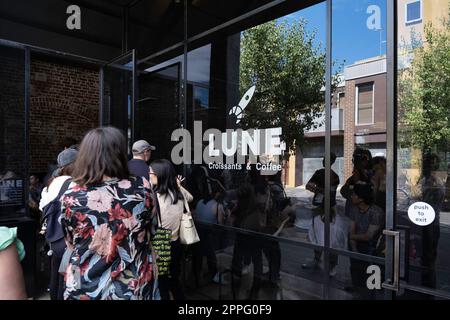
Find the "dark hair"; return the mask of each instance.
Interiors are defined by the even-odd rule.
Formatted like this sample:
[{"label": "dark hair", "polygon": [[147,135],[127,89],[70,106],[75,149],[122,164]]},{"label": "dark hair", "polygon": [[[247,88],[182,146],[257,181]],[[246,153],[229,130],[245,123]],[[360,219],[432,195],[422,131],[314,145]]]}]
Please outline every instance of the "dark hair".
[{"label": "dark hair", "polygon": [[159,159],[152,162],[150,166],[153,172],[157,176],[158,184],[155,191],[162,195],[166,195],[171,194],[173,197],[173,204],[176,204],[179,199],[183,199],[183,196],[177,182],[177,178],[175,169],[171,162],[165,159]]},{"label": "dark hair", "polygon": [[362,184],[358,183],[354,185],[354,187],[353,192],[368,205],[371,205],[373,202],[373,190],[371,185],[369,184]]},{"label": "dark hair", "polygon": [[261,171],[256,169],[256,165],[250,165],[251,169],[249,173],[249,180],[250,184],[254,187],[255,193],[260,194],[266,194],[268,183],[266,177],[261,175]]},{"label": "dark hair", "polygon": [[[330,165],[333,165],[335,162],[337,157],[335,153],[334,152],[330,152]],[[325,157],[324,155],[323,160],[322,162],[324,167],[325,167]]]},{"label": "dark hair", "polygon": [[61,143],[61,148],[59,149],[70,148],[74,148],[75,150],[74,146],[77,145],[78,141],[75,138],[71,137],[67,137],[63,139]]},{"label": "dark hair", "polygon": [[371,152],[367,149],[359,147],[357,147],[353,153],[352,161],[355,165],[361,161],[362,161],[366,160],[368,163],[368,169],[370,169],[370,167],[372,164],[372,157]]},{"label": "dark hair", "polygon": [[112,127],[101,127],[89,131],[83,138],[74,166],[73,177],[75,182],[80,185],[94,185],[102,182],[104,176],[121,179],[128,179],[130,175],[127,164],[127,148],[125,136],[119,129]]}]

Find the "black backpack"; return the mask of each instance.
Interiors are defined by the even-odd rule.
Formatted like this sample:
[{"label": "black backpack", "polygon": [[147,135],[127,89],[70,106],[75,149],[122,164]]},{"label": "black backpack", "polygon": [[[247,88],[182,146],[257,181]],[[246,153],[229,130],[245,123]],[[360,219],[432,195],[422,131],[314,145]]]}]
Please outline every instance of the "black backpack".
[{"label": "black backpack", "polygon": [[64,193],[68,190],[69,186],[72,181],[69,177],[63,184],[61,188],[57,197],[49,203],[43,208],[43,229],[45,238],[47,243],[51,244],[61,240],[65,237],[64,236],[63,229],[59,219],[61,215],[61,204],[60,199]]}]

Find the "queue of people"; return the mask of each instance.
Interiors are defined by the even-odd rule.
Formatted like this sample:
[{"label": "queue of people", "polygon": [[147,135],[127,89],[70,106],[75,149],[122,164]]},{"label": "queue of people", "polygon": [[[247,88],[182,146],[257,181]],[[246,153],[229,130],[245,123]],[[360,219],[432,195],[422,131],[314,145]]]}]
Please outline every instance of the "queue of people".
[{"label": "queue of people", "polygon": [[[384,157],[373,157],[368,149],[358,148],[354,151],[352,160],[354,166],[352,174],[341,187],[340,192],[345,201],[345,206],[343,214],[338,214],[336,206],[337,189],[340,181],[338,175],[331,168],[330,175],[330,246],[335,249],[348,250],[363,254],[380,256],[384,254],[384,239],[382,235],[385,221],[386,173],[386,162]],[[314,193],[312,203],[315,208],[308,234],[309,241],[319,246],[324,246],[325,214],[324,206],[325,176],[325,168],[316,171],[306,185],[306,189]],[[351,290],[361,297],[365,297],[368,293],[366,285],[366,270],[370,263],[350,257],[350,273],[352,285],[345,289]],[[322,265],[322,252],[316,249],[313,261],[302,265],[303,269],[320,269]],[[329,260],[330,264],[330,276],[335,276],[337,272],[338,258],[337,254],[330,254]],[[337,156],[331,151],[331,165],[333,165]],[[322,166],[325,167],[325,159]]]},{"label": "queue of people", "polygon": [[[50,259],[50,296],[52,300],[73,299],[168,299],[182,300],[186,298],[179,280],[184,249],[179,238],[182,215],[194,208],[193,213],[196,222],[231,226],[270,236],[256,237],[252,234],[237,233],[232,251],[231,274],[235,289],[239,290],[239,283],[249,266],[253,264],[253,277],[249,298],[256,299],[264,281],[276,289],[279,285],[281,265],[281,249],[275,237],[294,219],[296,207],[287,196],[281,181],[281,174],[267,175],[250,164],[239,174],[224,173],[217,175],[202,166],[194,167],[188,180],[192,183],[185,188],[172,163],[164,159],[150,161],[152,152],[157,148],[144,140],[135,141],[132,148],[133,158],[127,162],[126,140],[121,131],[112,127],[103,127],[92,130],[86,134],[81,143],[66,147],[57,157],[57,163],[44,188],[36,175],[30,177],[30,206],[41,212],[42,232],[47,242]],[[339,191],[346,201],[344,216],[337,213],[336,200],[339,177],[332,169],[330,179],[330,244],[332,248],[379,256],[384,254],[384,241],[382,235],[385,218],[386,176],[386,160],[382,157],[372,158],[370,151],[358,147],[353,154],[354,171]],[[229,246],[225,238],[219,239],[210,229],[198,228],[201,241],[191,246],[194,273],[201,272],[203,260],[206,256],[209,280],[224,284],[222,270],[218,269],[216,251]],[[307,238],[316,245],[324,246],[325,214],[325,161],[322,168],[316,171],[306,185],[306,189],[313,193],[314,214]],[[434,206],[438,215],[444,198],[443,191],[438,193],[432,169],[440,159],[430,156],[424,158],[423,178],[417,186],[422,197]],[[158,274],[158,252],[152,246],[151,239],[159,230],[166,230],[170,240],[169,251],[170,261],[167,273]],[[353,289],[364,291],[368,262],[350,258],[350,271]],[[430,249],[422,264],[433,270],[439,233],[432,229],[431,236],[423,238],[424,246]],[[23,255],[23,245],[10,235],[9,240],[3,240],[2,259],[13,251]],[[17,276],[1,274],[0,278],[2,287],[15,280],[18,284],[17,292],[11,291],[10,297],[23,297],[23,284]],[[301,268],[319,268],[322,261],[321,251],[315,251],[313,262]],[[338,255],[330,254],[330,275],[335,276],[338,263]],[[428,272],[423,274],[424,282],[434,283],[434,273]],[[268,273],[263,273],[264,257],[267,261]],[[335,154],[331,152],[331,165],[337,160]],[[345,227],[344,217],[350,220],[349,228]],[[223,185],[237,186],[231,190]],[[17,264],[18,259],[7,262]]]}]

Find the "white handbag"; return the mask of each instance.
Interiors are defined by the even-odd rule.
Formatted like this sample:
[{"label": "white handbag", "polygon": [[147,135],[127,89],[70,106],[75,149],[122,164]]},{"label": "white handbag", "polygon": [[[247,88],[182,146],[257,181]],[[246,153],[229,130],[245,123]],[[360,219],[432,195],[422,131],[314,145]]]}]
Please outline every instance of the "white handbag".
[{"label": "white handbag", "polygon": [[187,203],[186,199],[184,199],[185,213],[183,213],[181,220],[179,235],[180,243],[188,245],[196,243],[200,241],[197,231],[195,227],[194,221],[190,212],[188,203]]}]

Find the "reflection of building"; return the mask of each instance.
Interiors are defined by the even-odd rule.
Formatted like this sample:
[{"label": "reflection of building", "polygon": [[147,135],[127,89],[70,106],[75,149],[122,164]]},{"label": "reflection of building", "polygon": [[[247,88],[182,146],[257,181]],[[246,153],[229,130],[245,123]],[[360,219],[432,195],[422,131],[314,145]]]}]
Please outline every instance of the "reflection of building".
[{"label": "reflection of building", "polygon": [[[331,150],[338,156],[333,169],[339,174],[341,183],[350,176],[353,168],[352,159],[352,154],[356,146],[368,148],[373,155],[386,155],[386,57],[372,57],[355,63],[344,68],[344,83],[340,85],[333,99],[332,112],[332,123]],[[400,69],[408,67],[412,58],[412,48],[424,45],[424,34],[425,26],[430,22],[437,28],[444,18],[448,18],[450,5],[449,0],[398,0],[398,40],[399,52],[398,65]],[[308,180],[317,169],[322,167],[322,160],[325,150],[325,138],[324,114],[315,120],[320,126],[305,133],[305,143],[299,147],[295,156],[291,156],[286,171],[286,184],[292,187],[306,184]]]},{"label": "reflection of building", "polygon": [[441,21],[445,18],[448,18],[450,5],[449,0],[398,0],[398,34],[399,56],[398,64],[400,69],[409,66],[411,55],[411,49],[422,44],[425,39],[424,34],[424,28],[428,23],[432,23],[435,27],[439,26]]},{"label": "reflection of building", "polygon": [[[285,183],[290,186],[298,186],[307,183],[310,178],[316,170],[322,167],[322,160],[325,153],[324,140],[325,142],[325,125],[324,127],[325,114],[321,113],[314,122],[317,128],[312,128],[305,133],[305,141],[303,145],[297,147],[296,155],[290,157],[287,169]],[[345,87],[345,83],[341,81],[332,100],[332,121],[331,139],[332,151],[336,154],[337,158],[333,168],[342,180],[343,166],[344,119],[344,111],[343,106],[346,100]]]},{"label": "reflection of building", "polygon": [[[414,49],[421,46],[426,46],[425,27],[430,24],[435,28],[439,29],[443,28],[443,20],[449,18],[450,0],[398,0],[398,63],[398,67],[401,71],[398,75],[400,79],[404,75],[408,76],[408,72],[403,73],[409,68],[414,57]],[[421,173],[422,151],[416,148],[402,148],[398,150],[398,165],[399,175],[404,175],[404,177],[413,182],[418,181]],[[398,185],[401,187],[405,186],[406,180],[398,180]],[[398,99],[400,104],[403,99]],[[403,107],[399,105],[400,110]]]},{"label": "reflection of building", "polygon": [[[376,57],[360,61],[352,65],[345,67],[342,81],[339,85],[333,97],[331,118],[331,151],[335,153],[337,158],[333,168],[339,176],[342,184],[352,173],[352,154],[356,145],[369,149],[373,155],[386,155],[386,57]],[[296,156],[290,159],[286,183],[290,186],[298,186],[306,183],[315,171],[322,167],[322,158],[325,152],[325,135],[324,116],[323,114],[315,121],[320,126],[305,133],[305,144],[298,148]]]},{"label": "reflection of building", "polygon": [[345,116],[344,125],[344,175],[346,178],[350,176],[353,170],[352,157],[353,152],[356,146],[360,146],[369,149],[373,156],[379,154],[385,156],[386,152],[386,60],[383,56],[361,61],[346,67],[344,72],[345,78],[345,93],[347,98],[343,107]]}]

